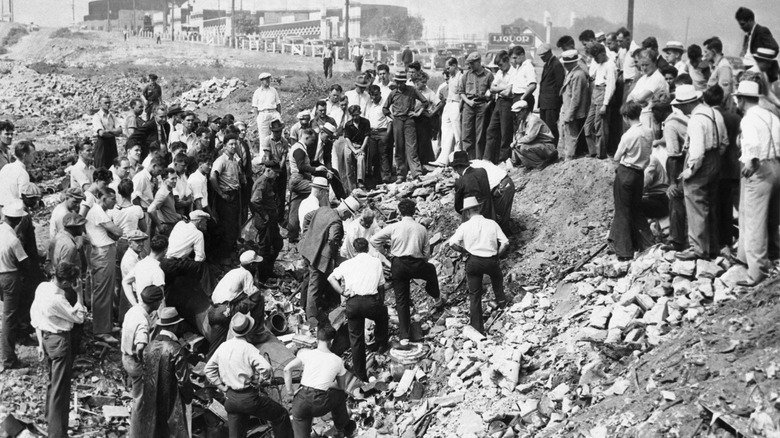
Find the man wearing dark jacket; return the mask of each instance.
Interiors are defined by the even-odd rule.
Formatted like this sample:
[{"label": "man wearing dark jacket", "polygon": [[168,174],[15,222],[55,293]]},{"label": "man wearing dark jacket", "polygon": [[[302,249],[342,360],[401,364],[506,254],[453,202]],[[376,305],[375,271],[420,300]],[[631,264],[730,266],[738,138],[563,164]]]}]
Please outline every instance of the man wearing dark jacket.
[{"label": "man wearing dark jacket", "polygon": [[[486,169],[471,167],[466,151],[455,151],[451,165],[460,176],[455,182],[455,211],[462,214],[463,202],[464,198],[472,196],[476,198],[482,204],[481,213],[484,217],[492,220],[496,219],[488,175]],[[464,214],[463,221],[467,220]]]},{"label": "man wearing dark jacket", "polygon": [[768,28],[757,24],[755,20],[755,16],[752,10],[741,6],[737,11],[735,17],[741,29],[745,33],[742,50],[740,56],[755,53],[758,48],[766,48],[778,50],[778,44]]},{"label": "man wearing dark jacket", "polygon": [[333,305],[338,305],[338,296],[328,286],[327,278],[335,267],[335,260],[339,253],[343,237],[343,226],[342,221],[355,214],[359,208],[359,203],[354,197],[349,196],[335,209],[328,207],[322,207],[306,215],[302,226],[303,236],[299,245],[299,252],[307,262],[309,269],[308,289],[306,299],[302,295],[301,303],[306,312],[307,320],[316,319],[318,324],[327,321],[329,308]]},{"label": "man wearing dark jacket", "polygon": [[564,68],[558,59],[553,55],[549,44],[542,44],[537,52],[540,57],[544,61],[544,65],[540,80],[539,103],[540,118],[550,129],[557,145],[559,136],[558,129],[558,122],[560,111],[562,104],[561,90],[566,73]]}]

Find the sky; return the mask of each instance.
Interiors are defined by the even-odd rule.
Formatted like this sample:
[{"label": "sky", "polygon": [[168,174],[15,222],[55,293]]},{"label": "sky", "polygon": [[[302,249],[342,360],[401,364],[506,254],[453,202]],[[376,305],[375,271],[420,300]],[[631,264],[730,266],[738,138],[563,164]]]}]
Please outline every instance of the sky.
[{"label": "sky", "polygon": [[[613,22],[625,22],[627,0],[385,0],[363,0],[364,3],[390,4],[408,7],[410,14],[424,17],[426,37],[437,38],[441,35],[452,38],[472,34],[483,38],[488,32],[499,32],[501,24],[508,24],[520,17],[542,22],[545,10],[550,12],[554,25],[568,26],[572,16],[600,15]],[[646,22],[669,28],[678,40],[684,40],[686,21],[690,18],[689,44],[715,32],[725,41],[741,42],[741,34],[733,18],[734,11],[740,6],[748,6],[756,12],[758,22],[774,29],[776,34],[780,33],[780,14],[776,13],[778,0],[635,0],[635,22]],[[72,23],[72,7],[75,3],[77,22],[87,13],[88,0],[15,0],[16,22],[34,22],[44,26],[64,26]],[[344,4],[343,0],[235,0],[237,6],[249,10],[264,8],[278,9],[291,8],[299,9],[320,8],[323,4],[333,8]],[[191,0],[203,8],[229,7],[230,0]],[[7,0],[0,0],[7,12]]]}]

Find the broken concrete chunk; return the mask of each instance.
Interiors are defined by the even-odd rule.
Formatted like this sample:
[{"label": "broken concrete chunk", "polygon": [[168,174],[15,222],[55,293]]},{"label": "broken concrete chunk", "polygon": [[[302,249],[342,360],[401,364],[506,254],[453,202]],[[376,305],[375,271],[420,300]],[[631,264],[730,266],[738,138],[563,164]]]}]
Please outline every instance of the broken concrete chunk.
[{"label": "broken concrete chunk", "polygon": [[640,315],[642,311],[636,304],[631,304],[627,306],[616,306],[613,310],[609,323],[609,329],[613,329],[615,328],[622,329],[628,326],[629,323]]},{"label": "broken concrete chunk", "polygon": [[693,277],[695,273],[696,269],[696,261],[690,260],[691,261],[675,260],[672,264],[671,271],[673,274],[682,276]]},{"label": "broken concrete chunk", "polygon": [[591,341],[604,342],[607,337],[607,330],[599,329],[591,327],[585,327],[579,330],[579,339],[584,341],[588,340]]},{"label": "broken concrete chunk", "polygon": [[589,321],[589,326],[599,329],[603,329],[607,327],[607,323],[612,312],[611,308],[605,307],[595,307],[592,312]]},{"label": "broken concrete chunk", "polygon": [[643,294],[637,294],[634,300],[637,305],[641,308],[643,312],[649,311],[655,305],[655,301],[650,296]]},{"label": "broken concrete chunk", "polygon": [[698,259],[696,262],[696,278],[704,278],[713,279],[719,276],[725,272],[725,269],[715,262],[706,260]]},{"label": "broken concrete chunk", "polygon": [[742,281],[749,281],[749,277],[746,266],[741,265],[737,264],[728,269],[719,279],[727,286],[732,289],[737,286],[737,282]]},{"label": "broken concrete chunk", "polygon": [[685,278],[681,277],[675,277],[672,283],[672,287],[675,295],[686,295],[693,289],[693,285],[691,281]]},{"label": "broken concrete chunk", "polygon": [[666,297],[661,297],[655,304],[652,309],[645,313],[643,319],[645,323],[650,324],[660,325],[665,321],[668,316],[668,303],[669,299]]},{"label": "broken concrete chunk", "polygon": [[570,390],[569,386],[565,383],[561,383],[548,394],[549,398],[554,401],[561,401],[566,395]]}]

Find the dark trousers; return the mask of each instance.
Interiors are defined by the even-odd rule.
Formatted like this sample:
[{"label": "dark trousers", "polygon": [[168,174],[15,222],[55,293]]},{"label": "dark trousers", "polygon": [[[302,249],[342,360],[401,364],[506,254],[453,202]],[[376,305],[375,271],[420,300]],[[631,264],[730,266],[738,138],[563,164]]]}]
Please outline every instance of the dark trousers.
[{"label": "dark trousers", "polygon": [[557,145],[559,137],[558,123],[560,111],[560,108],[548,109],[540,109],[540,117],[545,124],[547,125],[554,137],[555,141],[555,145]]},{"label": "dark trousers", "polygon": [[396,301],[396,308],[399,320],[399,338],[408,340],[409,336],[411,321],[411,307],[410,284],[412,279],[421,279],[426,281],[425,291],[434,299],[439,299],[440,293],[436,268],[430,263],[425,260],[411,257],[393,257],[391,265],[391,270]]},{"label": "dark trousers", "polygon": [[323,63],[324,77],[327,78],[332,78],[333,68],[333,59],[329,57],[325,57],[327,58],[323,58]]},{"label": "dark trousers", "polygon": [[734,226],[734,217],[735,195],[739,193],[740,188],[740,184],[739,180],[721,179],[718,185],[717,196],[717,206],[718,242],[720,247],[732,245],[736,238]]},{"label": "dark trousers", "polygon": [[363,60],[363,56],[355,56],[353,59],[356,71],[359,72],[363,71],[362,70]]},{"label": "dark trousers", "polygon": [[515,193],[515,187],[514,183],[510,177],[506,176],[501,181],[497,187],[492,192],[493,203],[495,214],[495,220],[506,233],[510,221]]},{"label": "dark trousers", "polygon": [[369,137],[367,159],[367,173],[366,184],[369,189],[373,189],[378,185],[385,181],[389,182],[392,177],[393,150],[392,143],[388,141],[388,136],[389,130],[372,130]]},{"label": "dark trousers", "polygon": [[688,222],[688,237],[689,243],[698,257],[705,258],[716,257],[719,253],[717,219],[717,201],[718,179],[721,166],[719,152],[714,149],[705,153],[701,167],[688,179],[683,182],[685,205]]},{"label": "dark trousers", "polygon": [[118,155],[117,145],[115,137],[106,138],[98,136],[94,146],[94,165],[96,169],[102,167],[108,169],[113,165],[113,161]]},{"label": "dark trousers", "polygon": [[194,278],[199,280],[204,291],[210,294],[215,284],[206,262],[193,260],[188,258],[164,258],[160,263],[160,267],[163,271],[165,275],[166,281],[165,291],[167,297],[171,294],[177,278],[185,277]]},{"label": "dark trousers", "polygon": [[[682,249],[687,247],[687,217],[685,204],[685,200],[682,187],[682,183],[678,183],[679,195],[669,197],[669,242]],[[670,181],[677,178],[682,169],[683,163],[683,157],[668,157],[666,163],[666,168],[669,173]]]},{"label": "dark trousers", "polygon": [[299,174],[290,179],[290,204],[287,224],[288,236],[288,241],[292,243],[298,241],[302,224],[299,223],[298,212],[302,200],[309,196],[311,192],[311,183],[309,180],[302,178]]},{"label": "dark trousers", "polygon": [[414,118],[417,143],[418,158],[420,163],[428,163],[436,159],[433,149],[432,143],[433,129],[432,117],[419,116]]},{"label": "dark trousers", "polygon": [[508,98],[499,98],[496,103],[489,122],[487,130],[487,135],[483,159],[496,163],[503,161],[501,158],[505,157],[504,160],[510,156],[511,152],[510,146],[514,131],[514,118],[511,109],[514,100]]},{"label": "dark trousers", "polygon": [[258,249],[257,254],[263,257],[263,261],[259,265],[259,274],[262,280],[273,274],[274,264],[284,244],[283,239],[281,236],[278,222],[272,214],[267,220],[263,218],[255,217],[254,221],[254,225],[257,230],[257,237]]},{"label": "dark trousers", "polygon": [[43,348],[46,354],[49,367],[49,381],[47,385],[46,405],[48,428],[48,438],[67,438],[70,395],[71,391],[72,362],[70,333],[68,332],[58,334],[43,332]]},{"label": "dark trousers", "polygon": [[218,242],[217,249],[217,254],[218,258],[223,259],[231,257],[239,234],[239,203],[239,190],[223,192],[224,197],[217,195],[214,198],[214,204],[218,218],[220,227],[223,232],[223,238]]},{"label": "dark trousers", "polygon": [[365,318],[375,321],[375,333],[376,345],[380,347],[386,346],[388,342],[388,328],[389,318],[387,308],[382,301],[380,294],[368,296],[355,296],[348,299],[346,303],[346,313],[352,354],[353,370],[356,376],[365,382],[369,382],[366,370]]},{"label": "dark trousers", "polygon": [[346,400],[347,396],[345,392],[338,389],[331,389],[327,391],[302,386],[296,394],[293,400],[291,411],[293,418],[292,427],[295,434],[295,438],[309,438],[311,435],[311,429],[313,418],[322,416],[331,413],[336,431],[343,433],[349,421],[349,417],[346,405]]},{"label": "dark trousers", "polygon": [[484,328],[482,306],[482,297],[484,293],[483,280],[483,275],[488,275],[491,279],[491,283],[495,296],[497,302],[502,305],[506,305],[506,297],[504,292],[503,277],[499,264],[499,260],[497,256],[493,257],[482,257],[470,255],[466,263],[465,270],[470,301],[470,325],[481,333],[484,333]]},{"label": "dark trousers", "polygon": [[286,204],[286,195],[288,179],[287,170],[283,168],[273,183],[274,192],[276,197],[277,210],[276,219],[279,224],[283,223]]},{"label": "dark trousers", "polygon": [[301,304],[305,310],[307,319],[315,318],[320,324],[328,320],[328,311],[338,305],[339,298],[328,283],[327,278],[332,271],[332,267],[328,272],[321,272],[309,264],[309,275],[306,302]]},{"label": "dark trousers", "polygon": [[404,117],[396,117],[393,121],[393,127],[395,143],[395,152],[396,164],[399,177],[405,178],[410,171],[412,178],[416,177],[420,174],[422,170],[418,154],[415,122],[413,118],[402,116]]},{"label": "dark trousers", "polygon": [[484,159],[486,143],[485,132],[486,124],[488,120],[486,116],[487,108],[487,103],[476,103],[472,106],[469,106],[464,103],[462,107],[461,118],[462,130],[461,130],[463,150],[467,151],[469,159]]},{"label": "dark trousers", "polygon": [[260,394],[258,390],[251,387],[247,389],[238,391],[230,389],[226,393],[225,409],[228,414],[228,425],[230,438],[245,438],[248,432],[249,418],[253,416],[271,423],[273,427],[274,437],[281,438],[290,438],[294,436],[291,422],[287,410],[277,403],[266,396]]},{"label": "dark trousers", "polygon": [[670,202],[669,199],[665,193],[658,193],[660,194],[644,195],[642,199],[642,211],[646,218],[653,219],[659,219],[669,215],[669,206]]},{"label": "dark trousers", "polygon": [[617,257],[633,257],[635,251],[640,251],[652,245],[652,237],[647,220],[641,209],[642,193],[644,181],[644,174],[642,170],[628,167],[621,164],[617,169],[613,188],[615,211],[609,235],[609,241],[613,244]]},{"label": "dark trousers", "polygon": [[15,352],[15,346],[19,333],[22,316],[21,296],[22,292],[22,279],[20,273],[18,272],[0,273],[0,298],[2,298],[3,304],[2,336],[0,336],[0,352],[2,352],[2,362],[4,366],[10,366],[17,360],[17,356]]}]

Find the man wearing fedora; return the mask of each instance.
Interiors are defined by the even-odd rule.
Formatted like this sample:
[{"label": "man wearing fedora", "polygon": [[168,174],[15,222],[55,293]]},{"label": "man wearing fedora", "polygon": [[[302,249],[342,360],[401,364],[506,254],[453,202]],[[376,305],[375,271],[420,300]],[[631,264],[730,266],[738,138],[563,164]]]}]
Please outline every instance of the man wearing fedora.
[{"label": "man wearing fedora", "polygon": [[587,74],[579,65],[580,57],[577,51],[573,49],[562,52],[561,60],[567,72],[561,89],[562,103],[560,115],[561,129],[561,141],[559,145],[559,155],[566,160],[570,160],[574,158],[577,152],[578,139],[582,133],[589,107],[589,79]]},{"label": "man wearing fedora", "polygon": [[490,278],[498,309],[506,306],[507,300],[504,292],[503,277],[498,258],[506,252],[509,242],[507,237],[495,221],[486,218],[480,214],[481,203],[474,197],[469,196],[464,201],[463,210],[467,220],[458,227],[449,241],[449,245],[457,251],[467,256],[465,268],[470,299],[470,325],[481,333],[485,333],[482,314],[483,276],[487,274]]},{"label": "man wearing fedora", "polygon": [[686,211],[682,183],[680,176],[684,167],[685,157],[684,147],[687,137],[688,115],[696,104],[692,99],[697,94],[693,85],[681,85],[676,92],[678,99],[671,103],[680,111],[670,111],[669,115],[663,122],[663,141],[666,147],[667,157],[665,169],[667,173],[669,186],[667,190],[667,194],[669,201],[669,239],[661,248],[665,250],[681,251],[687,247],[687,226]]},{"label": "man wearing fedora", "polygon": [[[336,330],[329,326],[318,327],[317,336],[318,344],[316,350],[304,349],[299,351],[296,358],[289,362],[284,369],[284,376],[288,399],[292,399],[291,413],[293,418],[293,429],[296,438],[309,438],[312,433],[312,423],[314,418],[323,416],[330,413],[333,419],[335,432],[332,436],[336,438],[344,438],[350,419],[346,404],[347,395],[346,390],[346,380],[347,372],[342,358],[331,352],[330,348],[336,336]],[[293,393],[292,374],[293,370],[303,368],[299,390]],[[333,387],[334,381],[337,386]]]},{"label": "man wearing fedora", "polygon": [[420,101],[423,108],[427,108],[429,102],[416,87],[407,85],[407,74],[399,71],[394,78],[397,88],[391,92],[385,102],[383,111],[386,116],[391,116],[393,120],[393,137],[395,142],[396,158],[396,164],[398,175],[396,183],[400,184],[405,181],[408,174],[412,179],[422,175],[423,171],[418,153],[416,130],[414,119],[415,100]]},{"label": "man wearing fedora", "polygon": [[370,239],[370,243],[383,255],[390,261],[397,310],[399,321],[399,343],[394,343],[393,348],[410,351],[413,347],[410,343],[411,313],[411,305],[410,284],[412,279],[419,279],[426,282],[425,289],[427,294],[434,299],[433,309],[438,310],[443,308],[446,302],[440,291],[436,267],[428,261],[431,255],[428,230],[414,219],[416,208],[415,202],[407,198],[399,200],[398,209],[401,220],[384,228],[378,232]]},{"label": "man wearing fedora", "polygon": [[131,427],[133,432],[130,437],[162,437],[190,438],[190,432],[185,406],[191,403],[193,396],[193,388],[190,379],[191,370],[188,361],[189,354],[179,342],[182,320],[175,307],[163,307],[158,310],[157,333],[144,351],[143,400],[138,411],[132,411]]},{"label": "man wearing fedora", "polygon": [[271,135],[270,126],[272,120],[281,118],[281,101],[275,88],[270,86],[270,82],[272,77],[270,73],[264,72],[258,76],[260,85],[253,95],[252,101],[252,105],[257,122],[258,130],[258,137],[261,141],[266,137]]},{"label": "man wearing fedora", "polygon": [[22,320],[22,269],[30,262],[21,242],[17,237],[14,228],[27,213],[24,209],[21,201],[17,201],[2,207],[3,220],[0,224],[0,293],[3,299],[2,334],[0,338],[0,350],[2,362],[0,366],[0,372],[6,369],[18,368],[22,366],[15,352],[15,345],[19,336],[20,324]]},{"label": "man wearing fedora", "polygon": [[[151,334],[154,328],[152,314],[157,311],[164,297],[163,288],[153,285],[149,285],[140,292],[140,300],[127,311],[122,327],[120,349],[122,353],[122,364],[132,383],[131,395],[133,400],[131,414],[139,413],[144,399],[143,368],[143,359],[144,351],[150,341]],[[132,416],[130,427],[130,436],[140,436],[134,434],[135,421]]]},{"label": "man wearing fedora", "polygon": [[275,183],[281,171],[280,163],[275,160],[260,162],[261,157],[256,157],[253,161],[253,167],[256,171],[256,176],[249,204],[249,208],[253,214],[252,219],[253,225],[257,231],[258,252],[264,260],[259,272],[261,281],[276,276],[273,271],[275,261],[283,246],[283,240],[280,233],[279,222],[279,207],[275,190]]},{"label": "man wearing fedora", "polygon": [[512,111],[516,116],[515,123],[518,127],[511,145],[513,152],[513,162],[522,164],[526,169],[543,168],[557,160],[558,156],[555,143],[555,137],[551,130],[541,118],[535,115],[523,99],[512,104]]},{"label": "man wearing fedora", "polygon": [[144,105],[144,112],[147,120],[151,120],[153,112],[162,104],[162,93],[161,86],[157,83],[158,77],[155,73],[148,74],[149,82],[144,88],[141,94]]},{"label": "man wearing fedora", "polygon": [[601,44],[595,44],[588,50],[592,58],[591,69],[594,80],[591,86],[591,101],[585,123],[584,129],[590,156],[602,159],[606,158],[609,139],[608,136],[609,132],[610,112],[609,104],[616,90],[617,78],[617,69],[613,61],[608,58],[605,46]]},{"label": "man wearing fedora", "polygon": [[686,69],[686,65],[682,58],[686,50],[684,44],[678,41],[668,41],[666,45],[662,50],[669,65],[674,66],[678,72],[684,72]]},{"label": "man wearing fedora", "polygon": [[298,216],[301,203],[311,192],[311,180],[315,173],[321,176],[327,175],[328,171],[325,166],[312,163],[308,150],[317,143],[317,134],[310,128],[301,130],[301,138],[290,149],[287,160],[290,169],[289,192],[289,207],[287,228],[288,232],[288,242],[293,243],[298,242],[301,222]]},{"label": "man wearing fedora", "polygon": [[[544,63],[544,65],[539,83],[539,115],[543,122],[547,125],[554,137],[554,145],[557,145],[559,136],[558,127],[558,123],[562,101],[561,92],[566,72],[558,57],[554,56],[550,45],[545,43],[537,49],[537,54]],[[532,112],[533,108],[529,108],[529,112]]]},{"label": "man wearing fedora", "polygon": [[[301,292],[301,303],[306,312],[306,317],[310,321],[315,318],[318,324],[328,323],[328,311],[339,304],[338,296],[328,285],[327,278],[334,269],[343,237],[343,221],[356,214],[361,206],[356,198],[350,196],[342,200],[336,209],[324,206],[307,214],[303,222],[303,237],[299,245],[299,252],[307,262],[309,268],[308,291]],[[302,296],[306,292],[306,297]]]},{"label": "man wearing fedora", "polygon": [[329,195],[329,183],[327,178],[316,176],[311,180],[311,192],[308,197],[301,202],[297,212],[300,225],[303,224],[305,216],[309,213],[321,207],[330,206]]},{"label": "man wearing fedora", "polygon": [[[770,48],[760,47],[752,54],[755,65],[747,70],[747,73],[753,73],[758,74],[759,88],[766,101],[762,104],[769,110],[774,111],[775,115],[780,114],[780,97],[776,94],[774,85],[778,79],[778,61],[777,63],[778,50]],[[746,74],[743,80],[747,78]]]},{"label": "man wearing fedora", "polygon": [[39,345],[37,349],[39,361],[47,360],[49,371],[49,382],[47,387],[45,412],[47,417],[48,437],[67,437],[73,360],[75,356],[75,347],[70,333],[75,324],[83,324],[87,313],[83,303],[83,293],[79,290],[76,297],[76,302],[71,305],[65,295],[65,289],[72,288],[79,279],[80,269],[75,265],[63,261],[57,268],[51,281],[41,283],[35,291],[30,313],[31,323],[35,330]]},{"label": "man wearing fedora", "polygon": [[264,298],[255,284],[255,277],[259,264],[263,262],[263,257],[256,254],[255,251],[250,250],[242,253],[240,257],[240,266],[228,272],[218,283],[211,294],[212,306],[209,310],[208,317],[214,339],[210,344],[209,354],[213,353],[227,337],[230,318],[237,313],[249,314],[262,325],[264,318]]},{"label": "man wearing fedora", "polygon": [[727,130],[720,112],[700,101],[703,93],[679,86],[674,103],[684,114],[690,114],[687,131],[688,150],[683,170],[680,176],[683,186],[688,225],[688,239],[691,247],[687,250],[677,253],[676,257],[681,260],[710,259],[719,255],[719,242],[717,228],[717,191],[719,175],[721,170],[721,155],[726,149],[729,143]]},{"label": "man wearing fedora", "polygon": [[247,341],[246,336],[251,333],[255,327],[255,320],[250,316],[238,312],[230,319],[230,328],[236,336],[223,343],[217,349],[207,363],[204,371],[208,380],[227,396],[224,407],[228,415],[228,427],[231,438],[243,438],[247,436],[250,416],[271,422],[275,438],[290,438],[294,436],[289,412],[278,403],[261,393],[256,386],[256,382],[261,382],[271,377],[272,367],[255,346]]},{"label": "man wearing fedora", "polygon": [[739,7],[735,14],[735,18],[740,28],[745,34],[742,49],[740,53],[742,57],[756,52],[759,47],[764,47],[777,51],[780,47],[770,31],[767,27],[757,24],[755,19],[755,15],[753,11],[745,7]]},{"label": "man wearing fedora", "polygon": [[487,117],[487,111],[489,99],[488,94],[494,78],[493,73],[482,66],[480,52],[471,52],[466,59],[469,69],[462,74],[461,82],[459,88],[461,100],[463,103],[461,115],[462,130],[461,128],[463,150],[468,153],[468,157],[482,159],[484,154],[486,145],[485,130],[488,122]]},{"label": "man wearing fedora", "polygon": [[101,157],[101,162],[105,164],[108,160],[112,160],[118,156],[117,144],[116,137],[123,136],[123,131],[116,116],[111,113],[111,97],[107,95],[101,95],[99,98],[99,110],[92,116],[92,127],[95,137],[95,155]]},{"label": "man wearing fedora", "polygon": [[738,257],[740,261],[747,264],[749,279],[740,281],[738,285],[751,287],[763,281],[773,268],[771,260],[777,258],[780,246],[780,161],[780,118],[759,105],[759,85],[751,81],[741,81],[736,94],[739,108],[745,113],[740,123],[741,131],[740,135],[742,152],[740,160],[743,165],[742,172],[739,213],[740,234],[738,249]]},{"label": "man wearing fedora", "polygon": [[464,222],[466,219],[463,210],[463,201],[466,197],[473,196],[477,198],[481,203],[482,207],[481,213],[485,216],[491,219],[495,219],[495,214],[488,175],[487,171],[483,168],[476,167],[472,167],[467,155],[466,151],[456,151],[450,164],[459,177],[455,180],[454,191],[455,189],[454,205],[455,211],[461,215]]},{"label": "man wearing fedora", "polygon": [[[278,174],[273,180],[273,188],[275,193],[277,206],[277,213],[276,217],[278,221],[282,219],[284,215],[288,175],[288,165],[287,161],[290,148],[290,142],[282,134],[284,128],[284,124],[281,120],[277,119],[272,121],[271,128],[272,134],[266,141],[261,142],[262,160],[264,162],[276,161],[279,165]],[[296,134],[296,142],[298,134]]]},{"label": "man wearing fedora", "polygon": [[345,95],[347,97],[349,107],[356,105],[360,107],[360,114],[365,116],[368,103],[370,101],[370,97],[366,91],[370,84],[365,75],[361,74],[355,81],[355,88],[346,92]]},{"label": "man wearing fedora", "polygon": [[289,142],[294,143],[300,140],[300,132],[304,129],[311,127],[311,112],[304,110],[303,111],[299,111],[296,117],[297,121],[295,124],[293,124],[289,131]]}]

